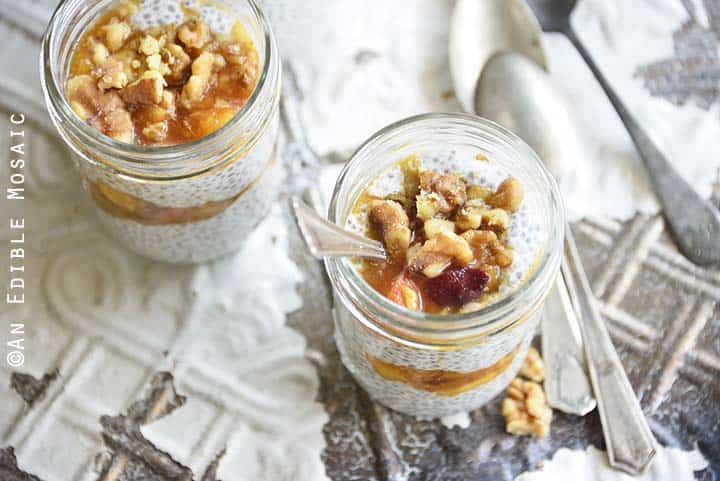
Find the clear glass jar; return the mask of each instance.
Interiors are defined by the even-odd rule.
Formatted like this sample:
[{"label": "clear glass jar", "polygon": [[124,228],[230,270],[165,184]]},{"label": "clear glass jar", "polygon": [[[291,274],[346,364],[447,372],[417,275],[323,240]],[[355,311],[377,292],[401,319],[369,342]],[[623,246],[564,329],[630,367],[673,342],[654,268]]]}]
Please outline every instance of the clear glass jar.
[{"label": "clear glass jar", "polygon": [[457,314],[426,314],[411,311],[387,299],[366,283],[349,259],[328,259],[326,266],[334,291],[335,339],[344,364],[373,399],[391,408],[408,414],[435,417],[473,410],[492,399],[508,385],[522,364],[540,318],[541,308],[559,270],[564,229],[564,213],[557,186],[536,155],[521,139],[498,125],[475,116],[459,114],[427,114],[400,121],[378,132],[360,147],[345,167],[337,181],[329,211],[330,220],[340,225],[345,224],[359,195],[379,173],[403,157],[428,150],[449,149],[478,151],[505,168],[524,185],[526,202],[534,202],[541,228],[541,249],[534,267],[525,280],[505,297],[476,312]]},{"label": "clear glass jar", "polygon": [[243,22],[257,49],[262,69],[256,88],[242,109],[220,129],[201,139],[173,146],[146,147],[122,143],[100,133],[75,115],[64,94],[74,46],[85,31],[114,0],[64,0],[58,6],[51,20],[43,41],[41,57],[41,76],[46,102],[52,121],[65,142],[73,150],[84,188],[89,194],[102,222],[113,235],[131,250],[153,259],[171,262],[200,262],[220,256],[238,248],[253,229],[266,215],[275,199],[282,180],[276,157],[281,64],[274,37],[264,16],[253,0],[217,0],[216,4]]}]

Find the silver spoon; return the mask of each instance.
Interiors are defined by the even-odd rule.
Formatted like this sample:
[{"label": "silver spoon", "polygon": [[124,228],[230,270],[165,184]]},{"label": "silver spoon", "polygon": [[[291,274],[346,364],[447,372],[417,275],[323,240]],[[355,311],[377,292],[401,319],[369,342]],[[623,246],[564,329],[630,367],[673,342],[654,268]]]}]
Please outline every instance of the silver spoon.
[{"label": "silver spoon", "polygon": [[295,218],[304,240],[311,254],[318,259],[329,257],[362,257],[386,260],[387,256],[384,246],[380,242],[343,229],[335,224],[330,222],[321,216],[313,209],[297,197],[292,197],[290,201]]},{"label": "silver spoon", "polygon": [[[512,61],[501,52],[520,52],[541,66],[545,66],[545,56],[540,42],[541,29],[531,12],[522,0],[458,0],[451,16],[450,45],[449,55],[453,80],[457,95],[465,109],[496,121],[513,131],[530,144],[555,174],[564,177],[575,169],[577,160],[583,151],[575,125],[559,94],[550,82],[527,84],[522,76],[505,76],[505,64]],[[560,275],[546,302],[541,328],[542,351],[547,367],[547,375],[544,383],[549,403],[552,407],[571,414],[584,415],[593,410],[596,405],[585,369],[577,317],[564,281]],[[555,99],[544,104],[542,109],[537,107],[537,99]],[[552,135],[548,135],[547,126],[553,124]],[[477,82],[480,71],[484,82]]]},{"label": "silver spoon", "polygon": [[530,0],[529,2],[544,31],[564,33],[577,49],[602,87],[628,131],[640,156],[643,160],[659,200],[663,208],[663,212],[674,238],[683,254],[692,261],[700,265],[720,263],[720,211],[713,206],[709,200],[704,199],[680,176],[654,142],[629,111],[606,79],[574,32],[570,23],[570,16],[577,0]]},{"label": "silver spoon", "polygon": [[[599,409],[610,465],[631,474],[640,474],[649,465],[655,453],[655,441],[601,316],[579,257],[572,232],[567,225],[562,273],[578,315],[580,329],[593,388]],[[540,132],[529,133],[533,139],[542,134],[550,138],[559,134],[555,124],[547,122],[558,108],[545,108],[554,102],[562,104],[561,96],[553,89],[548,75],[536,65],[521,54],[511,53],[496,54],[487,64],[478,83],[478,105],[481,113],[492,119],[498,119],[510,113],[528,116],[533,122],[526,119],[519,121],[509,114],[511,127],[521,128],[521,135],[525,128],[538,128]],[[563,174],[556,162],[549,161],[545,164],[559,182]],[[563,142],[547,141],[540,144],[541,148],[563,148]],[[540,151],[542,161],[564,157]],[[561,140],[575,132],[560,131]],[[482,102],[492,93],[492,101]],[[523,107],[515,107],[515,103],[520,103]]]}]

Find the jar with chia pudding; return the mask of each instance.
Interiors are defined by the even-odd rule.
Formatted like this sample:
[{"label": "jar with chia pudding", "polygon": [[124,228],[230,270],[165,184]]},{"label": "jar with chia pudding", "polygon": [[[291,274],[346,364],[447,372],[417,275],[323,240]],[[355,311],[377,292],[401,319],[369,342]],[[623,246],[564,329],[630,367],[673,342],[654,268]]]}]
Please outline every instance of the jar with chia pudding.
[{"label": "jar with chia pudding", "polygon": [[329,211],[330,221],[384,243],[388,260],[337,258],[325,260],[334,293],[335,338],[344,364],[374,400],[403,413],[435,417],[473,410],[493,398],[507,386],[520,369],[540,318],[541,308],[559,270],[564,222],[563,210],[557,186],[534,152],[522,140],[502,127],[478,117],[459,114],[429,114],[406,119],[381,130],[360,147],[343,170],[336,185]]},{"label": "jar with chia pudding", "polygon": [[41,57],[41,74],[46,101],[54,126],[76,155],[75,160],[84,186],[104,226],[129,249],[153,259],[178,263],[206,261],[237,249],[269,210],[279,190],[281,177],[276,156],[281,67],[276,44],[266,19],[253,0],[64,0],[57,7],[44,38]]}]

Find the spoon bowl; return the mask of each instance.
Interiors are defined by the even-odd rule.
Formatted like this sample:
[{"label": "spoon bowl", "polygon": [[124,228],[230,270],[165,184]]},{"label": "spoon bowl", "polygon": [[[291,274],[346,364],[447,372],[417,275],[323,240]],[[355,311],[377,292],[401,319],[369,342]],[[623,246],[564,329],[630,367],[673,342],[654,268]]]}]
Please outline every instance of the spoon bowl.
[{"label": "spoon bowl", "polygon": [[480,115],[496,122],[513,131],[527,142],[540,157],[545,165],[558,181],[575,170],[578,160],[583,154],[582,138],[563,96],[555,87],[548,74],[522,54],[511,52],[500,52],[492,56],[486,64],[478,82],[475,104],[475,111]]},{"label": "spoon bowl", "polygon": [[324,218],[320,214],[297,197],[292,197],[290,201],[292,211],[304,241],[313,257],[321,260],[327,257],[360,257],[387,260],[387,254],[383,244],[377,241],[346,230]]},{"label": "spoon bowl", "polygon": [[450,67],[456,95],[465,110],[469,112],[473,112],[476,85],[480,74],[488,60],[497,52],[506,50],[522,53],[542,67],[546,68],[546,61],[541,42],[541,27],[523,0],[457,0],[450,22],[449,57]]}]

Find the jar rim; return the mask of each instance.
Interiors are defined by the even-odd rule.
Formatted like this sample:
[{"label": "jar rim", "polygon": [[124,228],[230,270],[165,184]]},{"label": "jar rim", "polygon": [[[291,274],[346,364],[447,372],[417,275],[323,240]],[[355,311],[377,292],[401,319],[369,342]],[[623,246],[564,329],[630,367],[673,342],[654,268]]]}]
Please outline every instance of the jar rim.
[{"label": "jar rim", "polygon": [[[251,113],[268,85],[278,84],[282,68],[277,56],[277,47],[267,18],[255,0],[242,0],[248,4],[253,17],[259,27],[264,46],[264,58],[262,71],[255,88],[241,109],[221,127],[206,136],[186,142],[163,146],[144,146],[118,141],[95,129],[78,117],[72,109],[65,95],[63,86],[59,84],[57,66],[52,54],[60,19],[70,3],[77,0],[61,0],[52,14],[42,41],[40,60],[40,72],[41,82],[52,122],[71,148],[74,144],[68,141],[61,124],[66,124],[77,134],[81,142],[91,145],[106,154],[93,159],[110,168],[135,176],[139,173],[133,170],[151,165],[155,168],[169,169],[171,175],[161,175],[162,180],[174,180],[204,174],[217,167],[218,161],[197,165],[197,160],[188,157],[215,147],[219,148],[232,143],[235,129],[240,128]],[[269,124],[279,102],[279,87],[274,95],[272,108],[264,120],[261,131]],[[173,169],[191,168],[179,175]],[[86,25],[98,19],[95,15]],[[151,174],[147,180],[157,178]],[[278,68],[273,69],[274,62]]]},{"label": "jar rim", "polygon": [[328,213],[331,222],[338,223],[342,214],[339,198],[353,166],[364,159],[363,155],[375,148],[390,134],[394,134],[408,128],[421,126],[436,127],[440,126],[473,128],[492,135],[519,153],[533,160],[543,186],[548,190],[550,201],[548,238],[536,266],[527,278],[508,295],[476,311],[450,314],[435,314],[412,311],[386,298],[366,282],[348,258],[329,258],[325,260],[326,269],[333,285],[350,304],[346,306],[371,329],[386,332],[389,327],[393,334],[415,341],[431,336],[437,343],[445,343],[498,332],[520,320],[517,315],[510,315],[523,305],[524,313],[532,312],[543,301],[559,270],[565,226],[565,216],[560,192],[557,184],[536,153],[519,137],[507,129],[494,122],[474,115],[461,113],[428,113],[410,117],[391,124],[375,133],[359,147],[341,171],[334,189]]}]

